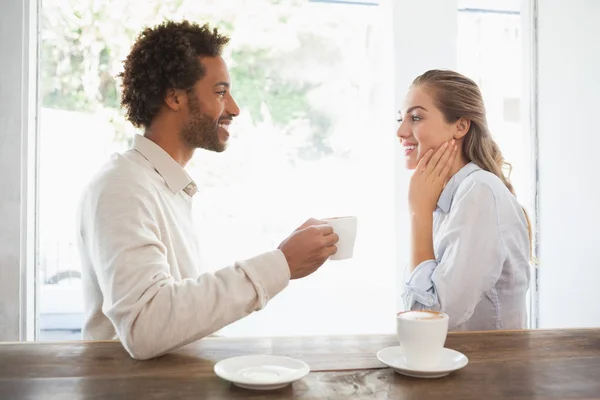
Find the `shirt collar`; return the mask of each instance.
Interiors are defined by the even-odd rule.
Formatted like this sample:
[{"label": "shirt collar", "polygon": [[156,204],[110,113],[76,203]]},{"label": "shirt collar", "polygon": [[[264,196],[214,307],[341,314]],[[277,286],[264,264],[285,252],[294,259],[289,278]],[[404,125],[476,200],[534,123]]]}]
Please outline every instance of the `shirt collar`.
[{"label": "shirt collar", "polygon": [[461,183],[472,173],[476,171],[481,169],[479,166],[472,162],[470,162],[458,171],[448,182],[442,192],[438,200],[437,205],[444,213],[448,213],[450,210],[453,198],[456,191]]},{"label": "shirt collar", "polygon": [[155,143],[142,135],[136,134],[134,138],[132,148],[137,151],[149,161],[157,172],[161,175],[170,189],[175,194],[183,190],[191,197],[197,192],[197,187],[195,183],[187,173],[165,150]]}]

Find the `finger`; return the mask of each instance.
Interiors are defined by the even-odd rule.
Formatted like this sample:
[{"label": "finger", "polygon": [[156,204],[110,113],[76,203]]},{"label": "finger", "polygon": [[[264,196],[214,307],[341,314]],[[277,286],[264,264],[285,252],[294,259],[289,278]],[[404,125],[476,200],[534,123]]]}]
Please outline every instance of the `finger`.
[{"label": "finger", "polygon": [[430,161],[429,162],[426,167],[426,172],[430,175],[434,173],[434,170],[442,156],[446,151],[448,147],[448,142],[444,142],[435,152],[432,156]]},{"label": "finger", "polygon": [[316,225],[325,224],[325,222],[312,218],[310,218],[299,227],[298,226],[297,230],[301,230],[306,228],[310,226]]},{"label": "finger", "polygon": [[336,244],[339,240],[339,235],[334,232],[330,234],[325,236],[324,235],[323,246],[327,247]]},{"label": "finger", "polygon": [[443,181],[445,186],[445,184],[449,181],[450,175],[451,169],[457,154],[458,154],[458,145],[454,145],[452,151],[452,153],[448,161],[441,172],[440,177]]},{"label": "finger", "polygon": [[429,160],[433,154],[433,150],[429,149],[421,158],[418,163],[416,170],[420,173],[423,173],[427,165]]},{"label": "finger", "polygon": [[453,164],[454,166],[454,160],[456,160],[456,156],[458,153],[458,145],[454,145],[452,149],[452,153],[450,156],[450,158],[444,167],[444,168],[440,174],[440,177],[444,183],[444,187],[447,184],[450,179],[450,169],[451,171]]},{"label": "finger", "polygon": [[331,256],[337,253],[337,246],[333,245],[327,248],[329,252],[329,256]]},{"label": "finger", "polygon": [[321,234],[326,236],[327,235],[331,235],[334,231],[332,226],[324,223],[323,224],[315,225],[312,226],[313,229],[317,229],[319,232]]},{"label": "finger", "polygon": [[320,254],[322,259],[326,259],[331,256],[337,253],[337,248],[334,244],[334,246],[329,246],[322,249]]},{"label": "finger", "polygon": [[452,140],[446,148],[438,163],[433,171],[434,176],[442,177],[442,172],[446,167],[449,163],[453,161],[451,158],[454,152],[454,140]]}]

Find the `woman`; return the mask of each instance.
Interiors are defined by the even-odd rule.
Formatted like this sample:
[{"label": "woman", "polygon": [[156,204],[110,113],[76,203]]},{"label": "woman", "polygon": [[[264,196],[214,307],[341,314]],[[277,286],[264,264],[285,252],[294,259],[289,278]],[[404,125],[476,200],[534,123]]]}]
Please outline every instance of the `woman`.
[{"label": "woman", "polygon": [[488,128],[482,95],[475,82],[453,71],[431,70],[416,78],[410,88],[400,114],[397,134],[404,148],[406,168],[415,170],[409,186],[409,202],[411,225],[411,255],[403,298],[407,309],[443,311],[449,315],[449,329],[454,331],[508,329],[521,329],[527,327],[526,296],[530,279],[530,225],[527,215],[516,199],[511,183],[502,170],[505,163],[502,155]]}]

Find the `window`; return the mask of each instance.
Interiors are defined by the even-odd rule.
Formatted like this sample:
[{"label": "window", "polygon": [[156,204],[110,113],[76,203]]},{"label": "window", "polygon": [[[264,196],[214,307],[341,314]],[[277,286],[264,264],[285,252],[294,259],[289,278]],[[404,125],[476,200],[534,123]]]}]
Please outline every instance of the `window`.
[{"label": "window", "polygon": [[[532,182],[533,172],[533,161],[531,157],[531,135],[527,121],[521,118],[526,102],[525,82],[527,77],[523,75],[527,61],[524,57],[521,29],[521,0],[500,1],[490,0],[460,0],[459,4],[458,23],[457,69],[476,81],[480,86],[486,106],[489,127],[505,158],[512,168],[510,177],[518,199],[527,211],[533,223],[535,223],[534,215],[536,211],[532,203],[534,186]],[[532,268],[532,285],[528,298],[530,324],[532,328],[537,306],[534,299],[536,270]]]},{"label": "window", "polygon": [[523,54],[521,41],[514,35],[505,36],[505,31],[517,32],[521,29],[520,0],[501,1],[464,0],[459,2],[457,55],[457,70],[473,79],[479,84],[486,104],[488,121],[492,133],[499,144],[505,158],[513,167],[511,178],[519,199],[529,212],[533,212],[529,206],[530,192],[530,155],[529,138],[520,117],[524,83],[523,74]]},{"label": "window", "polygon": [[519,123],[521,118],[520,112],[521,112],[521,103],[519,98],[504,98],[504,121],[508,122]]},{"label": "window", "polygon": [[[35,67],[36,10],[29,1],[7,0],[0,26],[11,26],[10,32],[32,31],[20,38],[21,46],[1,35],[2,48],[8,48],[9,74],[0,74],[1,87],[17,78],[26,85],[0,94],[4,104],[29,104],[29,109],[13,108],[24,120],[21,127],[10,126],[0,144],[3,165],[17,170],[27,164],[19,177],[0,174],[1,187],[27,189],[27,196],[16,199],[0,192],[2,215],[27,215],[27,219],[6,218],[0,226],[0,237],[20,237],[20,248],[14,241],[0,242],[0,298],[4,307],[0,309],[0,337],[13,339],[28,326],[26,338],[33,338],[33,316],[37,315],[39,340],[79,339],[82,322],[82,299],[79,260],[75,242],[75,208],[82,188],[113,152],[127,150],[135,130],[126,122],[119,107],[120,85],[116,77],[138,31],[165,18],[210,21],[232,35],[226,56],[242,113],[233,126],[230,148],[222,155],[199,151],[188,170],[201,187],[194,205],[206,268],[216,269],[277,246],[304,218],[354,214],[360,219],[355,256],[352,261],[328,262],[316,275],[294,282],[262,311],[224,329],[222,335],[276,335],[393,332],[397,295],[407,254],[405,191],[408,176],[396,164],[395,103],[404,96],[404,84],[428,68],[455,68],[479,82],[487,105],[491,129],[514,168],[512,177],[519,199],[527,206],[530,195],[530,164],[522,85],[520,1],[440,0],[434,17],[419,2],[402,9],[402,1],[345,1],[329,0],[295,1],[264,0],[231,2],[212,0],[91,1],[43,0],[39,11],[38,110],[36,114],[35,73],[29,76],[24,72]],[[419,43],[391,43],[430,23],[433,17],[437,29],[421,36]],[[32,127],[37,119],[39,132],[36,142]],[[26,320],[13,311],[27,308]],[[24,302],[19,293],[29,293]],[[24,71],[15,79],[14,71]]]},{"label": "window", "polygon": [[[224,335],[255,335],[344,333],[393,330],[394,295],[393,222],[388,216],[393,214],[393,132],[380,127],[383,120],[392,116],[382,114],[393,88],[381,86],[379,78],[386,51],[384,38],[390,36],[390,26],[381,23],[381,8],[366,5],[262,0],[240,3],[234,9],[229,2],[205,0],[201,2],[176,0],[75,2],[60,0],[44,0],[41,11],[40,220],[40,267],[40,340],[78,338],[82,322],[80,268],[75,239],[74,213],[82,188],[113,152],[127,149],[135,132],[124,118],[119,106],[120,83],[116,77],[138,31],[165,18],[209,21],[233,36],[227,54],[234,94],[243,112],[233,124],[229,150],[219,155],[199,150],[187,169],[200,187],[194,205],[206,268],[216,269],[274,248],[306,218],[353,214],[359,217],[359,234],[354,260],[328,263],[315,275],[293,283],[264,310],[222,330]],[[381,246],[381,238],[390,238],[386,246]]]}]

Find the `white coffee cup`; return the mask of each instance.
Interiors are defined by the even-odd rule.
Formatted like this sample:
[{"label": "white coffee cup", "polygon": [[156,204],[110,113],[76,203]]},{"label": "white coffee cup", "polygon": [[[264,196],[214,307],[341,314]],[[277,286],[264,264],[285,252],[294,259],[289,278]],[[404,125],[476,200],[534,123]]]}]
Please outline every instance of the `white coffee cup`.
[{"label": "white coffee cup", "polygon": [[428,311],[405,311],[397,314],[397,333],[403,353],[405,357],[405,362],[407,367],[420,370],[425,370],[437,367],[441,361],[441,357],[447,335],[449,318],[447,314],[438,312]]},{"label": "white coffee cup", "polygon": [[321,219],[332,227],[335,233],[339,236],[339,240],[336,244],[337,250],[336,254],[330,256],[329,260],[341,260],[353,258],[353,253],[357,231],[357,217],[353,216],[348,216],[346,217],[341,217],[327,218]]}]

